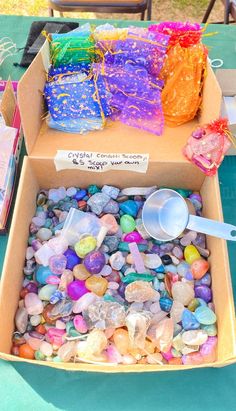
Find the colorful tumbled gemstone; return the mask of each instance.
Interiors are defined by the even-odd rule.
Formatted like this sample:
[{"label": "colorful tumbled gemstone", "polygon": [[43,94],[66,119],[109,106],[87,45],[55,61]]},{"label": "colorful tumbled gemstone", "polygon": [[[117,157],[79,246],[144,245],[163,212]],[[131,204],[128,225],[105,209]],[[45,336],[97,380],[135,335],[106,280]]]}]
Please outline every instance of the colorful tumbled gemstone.
[{"label": "colorful tumbled gemstone", "polygon": [[91,276],[85,282],[85,284],[86,288],[95,294],[99,296],[103,296],[105,293],[107,289],[108,285],[108,281],[104,278],[103,277]]},{"label": "colorful tumbled gemstone", "polygon": [[182,323],[182,327],[183,325],[184,330],[195,330],[199,328],[200,328],[200,324],[195,316],[190,310],[186,309],[185,309],[182,314],[182,319],[181,317]]},{"label": "colorful tumbled gemstone", "polygon": [[92,251],[96,248],[97,242],[96,238],[92,236],[88,236],[84,237],[77,242],[74,247],[77,255],[81,258],[83,258]]},{"label": "colorful tumbled gemstone", "polygon": [[201,258],[200,254],[197,249],[194,245],[187,245],[184,250],[184,255],[185,259],[188,264],[192,264],[195,260],[197,260]]},{"label": "colorful tumbled gemstone", "polygon": [[67,288],[67,292],[69,296],[72,300],[77,300],[81,297],[88,292],[88,290],[85,285],[85,283],[84,281],[76,280],[68,284]]},{"label": "colorful tumbled gemstone", "polygon": [[120,222],[121,228],[124,233],[130,233],[134,231],[136,226],[134,218],[131,215],[125,214],[121,217]]},{"label": "colorful tumbled gemstone", "polygon": [[192,262],[191,267],[190,269],[194,279],[198,280],[202,278],[207,272],[209,268],[209,262],[201,258],[199,259],[197,259]]},{"label": "colorful tumbled gemstone", "polygon": [[90,272],[92,274],[96,274],[100,273],[106,262],[105,257],[103,253],[99,251],[92,251],[91,253],[87,254],[83,262],[85,267],[89,273]]},{"label": "colorful tumbled gemstone", "polygon": [[205,306],[200,306],[202,307],[198,307],[195,312],[195,316],[199,322],[200,324],[207,325],[211,325],[215,323],[216,321],[216,316],[215,314],[209,307]]},{"label": "colorful tumbled gemstone", "polygon": [[166,312],[170,312],[173,304],[173,300],[169,298],[165,297],[161,297],[159,301],[160,306],[161,310]]}]

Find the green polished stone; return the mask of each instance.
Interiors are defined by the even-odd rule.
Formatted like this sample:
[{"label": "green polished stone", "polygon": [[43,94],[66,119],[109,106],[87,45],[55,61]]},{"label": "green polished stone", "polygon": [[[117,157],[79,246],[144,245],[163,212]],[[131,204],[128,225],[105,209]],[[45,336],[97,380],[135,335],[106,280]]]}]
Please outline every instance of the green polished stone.
[{"label": "green polished stone", "polygon": [[136,281],[140,280],[150,282],[154,280],[154,276],[149,274],[145,274],[129,273],[129,274],[125,276],[120,280],[124,283],[126,283],[128,284],[133,282]]},{"label": "green polished stone", "polygon": [[41,351],[37,350],[38,351],[35,351],[34,355],[36,360],[40,360],[41,361],[45,360],[46,357],[45,356]]},{"label": "green polished stone", "polygon": [[133,217],[127,214],[125,214],[121,217],[120,222],[121,228],[124,234],[125,233],[129,233],[135,230],[136,225],[135,221]]},{"label": "green polished stone", "polygon": [[96,193],[102,191],[96,186],[98,185],[90,185],[87,190],[90,195],[94,195]]}]

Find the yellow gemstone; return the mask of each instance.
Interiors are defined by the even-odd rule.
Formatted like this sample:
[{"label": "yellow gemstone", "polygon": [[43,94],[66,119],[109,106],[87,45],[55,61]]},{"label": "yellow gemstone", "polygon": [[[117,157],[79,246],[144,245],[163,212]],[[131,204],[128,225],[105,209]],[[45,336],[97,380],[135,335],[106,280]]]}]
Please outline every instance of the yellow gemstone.
[{"label": "yellow gemstone", "polygon": [[108,285],[108,281],[104,278],[95,276],[92,276],[88,278],[85,283],[86,288],[95,294],[99,296],[103,296],[105,293],[107,289]]},{"label": "yellow gemstone", "polygon": [[184,257],[187,263],[191,265],[194,261],[200,258],[201,258],[200,254],[197,249],[194,245],[189,245],[185,247],[184,252]]}]

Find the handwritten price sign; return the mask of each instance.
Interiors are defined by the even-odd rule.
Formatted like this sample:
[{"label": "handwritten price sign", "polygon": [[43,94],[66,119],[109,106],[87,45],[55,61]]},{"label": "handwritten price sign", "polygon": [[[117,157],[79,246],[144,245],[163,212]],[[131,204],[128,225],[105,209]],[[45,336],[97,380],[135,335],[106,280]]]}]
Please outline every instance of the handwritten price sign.
[{"label": "handwritten price sign", "polygon": [[76,169],[95,172],[105,172],[111,170],[127,170],[142,173],[146,173],[148,166],[149,154],[123,153],[102,153],[98,152],[78,151],[74,151],[58,150],[54,160],[57,171],[68,169]]}]

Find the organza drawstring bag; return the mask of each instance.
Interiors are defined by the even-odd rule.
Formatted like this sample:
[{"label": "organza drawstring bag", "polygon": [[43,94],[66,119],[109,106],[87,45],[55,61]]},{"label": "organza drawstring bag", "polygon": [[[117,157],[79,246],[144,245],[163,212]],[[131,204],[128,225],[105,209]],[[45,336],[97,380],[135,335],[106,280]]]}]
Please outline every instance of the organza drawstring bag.
[{"label": "organza drawstring bag", "polygon": [[165,122],[168,126],[178,126],[193,119],[196,115],[201,104],[202,98],[202,91],[204,80],[206,73],[206,68],[207,50],[201,42],[202,31],[200,25],[196,24],[173,22],[165,22],[158,25],[153,25],[148,28],[150,32],[166,34],[170,36],[167,54],[163,67],[160,73],[160,78],[164,80],[164,87],[162,93],[162,105],[164,114]]}]

